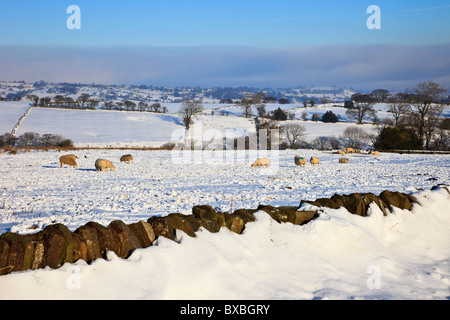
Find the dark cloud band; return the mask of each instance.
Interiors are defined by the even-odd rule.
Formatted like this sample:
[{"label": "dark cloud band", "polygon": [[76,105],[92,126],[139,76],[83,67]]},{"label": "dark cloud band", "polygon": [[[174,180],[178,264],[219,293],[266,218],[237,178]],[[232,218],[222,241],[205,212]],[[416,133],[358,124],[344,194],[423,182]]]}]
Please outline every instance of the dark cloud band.
[{"label": "dark cloud band", "polygon": [[350,86],[357,89],[382,88],[403,90],[426,80],[433,80],[450,88],[450,45],[428,46],[386,45],[345,45],[340,46],[308,47],[285,49],[267,49],[243,47],[142,47],[32,47],[4,46],[0,47],[0,80],[21,80],[30,81],[43,80],[56,82],[111,83],[142,84],[177,86],[202,86],[206,87],[223,86],[288,87],[300,85],[327,85]]}]

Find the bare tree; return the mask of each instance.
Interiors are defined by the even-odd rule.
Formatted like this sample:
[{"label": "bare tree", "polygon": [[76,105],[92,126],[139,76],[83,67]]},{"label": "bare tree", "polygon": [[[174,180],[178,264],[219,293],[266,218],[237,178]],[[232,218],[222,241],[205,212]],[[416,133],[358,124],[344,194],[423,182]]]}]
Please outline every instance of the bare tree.
[{"label": "bare tree", "polygon": [[0,135],[0,147],[9,146],[15,145],[14,144],[16,140],[19,139],[10,133],[5,133],[2,135]]},{"label": "bare tree", "polygon": [[39,103],[40,106],[51,106],[51,98],[47,96],[45,97],[40,98]]},{"label": "bare tree", "polygon": [[92,99],[87,102],[87,106],[86,107],[90,109],[96,109],[100,103],[100,101],[95,99]]},{"label": "bare tree", "polygon": [[20,146],[31,146],[38,145],[40,141],[40,135],[37,133],[31,132],[27,132],[18,137],[17,143],[18,142]]},{"label": "bare tree", "polygon": [[37,106],[37,105],[39,101],[39,97],[37,95],[33,94],[29,94],[28,96],[27,94],[27,99],[29,99],[33,104],[33,106]]},{"label": "bare tree", "polygon": [[342,134],[341,138],[343,142],[344,146],[358,149],[364,146],[368,142],[369,138],[369,136],[366,131],[358,127],[352,127],[347,127]]},{"label": "bare tree", "polygon": [[80,102],[82,108],[84,108],[86,103],[89,101],[90,97],[90,95],[86,93],[84,93],[80,95],[77,99],[78,102]]},{"label": "bare tree", "polygon": [[306,121],[306,119],[308,115],[309,114],[305,111],[303,112],[302,112],[301,116],[302,120]]},{"label": "bare tree", "polygon": [[161,109],[161,104],[159,103],[153,103],[150,107],[151,110],[155,112],[162,112],[160,111]]},{"label": "bare tree", "polygon": [[244,111],[245,115],[245,117],[249,117],[248,116],[251,111],[251,108],[253,104],[253,99],[249,97],[245,97],[241,100],[240,104]]},{"label": "bare tree", "polygon": [[123,108],[124,103],[122,101],[118,101],[115,105],[115,109],[118,110],[122,110]]},{"label": "bare tree", "polygon": [[132,102],[134,101],[126,100],[124,103],[127,111],[134,111],[136,107],[136,103]]},{"label": "bare tree", "polygon": [[248,117],[251,112],[252,105],[256,105],[259,113],[265,105],[264,106],[263,102],[265,98],[266,97],[264,93],[260,92],[259,92],[253,95],[248,95],[243,98],[242,99],[240,103],[241,107],[243,108],[245,113],[245,117]]},{"label": "bare tree", "polygon": [[354,102],[354,107],[350,108],[346,111],[346,115],[351,118],[357,120],[357,124],[361,124],[364,118],[374,116],[376,111],[373,108],[374,102],[373,98],[369,95],[365,94],[355,94],[351,97]]},{"label": "bare tree", "polygon": [[387,100],[389,95],[389,91],[385,89],[376,89],[371,92],[370,95],[375,101],[380,103],[388,101]]},{"label": "bare tree", "polygon": [[103,107],[105,110],[109,110],[113,109],[114,105],[114,102],[110,101],[106,101],[105,103],[104,101]]},{"label": "bare tree", "polygon": [[262,118],[266,116],[266,109],[264,104],[261,104],[257,106],[257,108],[258,116]]},{"label": "bare tree", "polygon": [[64,140],[64,139],[61,135],[49,134],[43,134],[40,138],[40,143],[45,147],[52,146],[56,146],[61,144]]},{"label": "bare tree", "polygon": [[66,103],[66,107],[71,108],[75,106],[76,104],[75,105],[75,100],[71,97],[65,97],[64,100],[65,105]]},{"label": "bare tree", "polygon": [[302,141],[306,134],[306,129],[303,125],[295,123],[288,123],[283,126],[283,132],[286,139],[288,143],[288,147],[290,148],[294,148],[294,146],[298,143]]},{"label": "bare tree", "polygon": [[439,150],[450,150],[450,118],[446,118],[441,120],[441,122],[438,127],[434,138],[434,146],[433,144],[434,149]]},{"label": "bare tree", "polygon": [[341,144],[339,137],[338,137],[334,135],[329,137],[328,136],[330,147],[335,150],[340,148],[340,144]]},{"label": "bare tree", "polygon": [[179,112],[182,116],[183,123],[185,126],[187,132],[193,122],[192,117],[197,113],[201,112],[203,109],[202,103],[200,101],[194,100],[187,100],[183,101],[181,106]]},{"label": "bare tree", "polygon": [[416,120],[419,137],[423,144],[425,141],[425,148],[428,149],[430,140],[424,135],[429,134],[429,131],[432,127],[429,122],[435,121],[436,118],[439,117],[443,110],[443,105],[437,103],[442,93],[446,92],[446,88],[437,83],[431,81],[427,81],[418,84],[418,85],[412,89],[415,95],[415,99],[412,105],[412,115]]},{"label": "bare tree", "polygon": [[143,111],[144,111],[148,108],[148,104],[144,102],[140,101],[138,104],[138,110],[142,112]]},{"label": "bare tree", "polygon": [[387,111],[391,113],[394,121],[394,125],[399,125],[402,121],[407,115],[410,110],[410,106],[409,105],[411,101],[411,98],[406,94],[400,93],[391,97],[387,100],[389,106]]},{"label": "bare tree", "polygon": [[324,136],[321,136],[314,139],[313,143],[314,147],[320,150],[325,150],[331,148],[329,141],[329,138]]}]

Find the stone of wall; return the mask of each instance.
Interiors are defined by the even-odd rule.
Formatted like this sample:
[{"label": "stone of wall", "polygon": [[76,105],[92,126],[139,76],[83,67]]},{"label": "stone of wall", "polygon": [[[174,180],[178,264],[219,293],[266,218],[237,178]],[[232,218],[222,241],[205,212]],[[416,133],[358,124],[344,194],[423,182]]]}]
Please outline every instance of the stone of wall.
[{"label": "stone of wall", "polygon": [[[120,220],[113,221],[106,227],[95,222],[90,222],[78,228],[72,233],[64,224],[49,225],[37,233],[24,235],[8,232],[0,235],[0,276],[12,272],[46,267],[57,268],[67,262],[71,263],[81,259],[88,262],[100,258],[106,258],[106,251],[113,251],[118,257],[127,258],[135,249],[149,247],[159,236],[175,240],[177,230],[181,231],[194,238],[200,226],[211,232],[218,232],[222,226],[238,234],[242,233],[246,224],[255,220],[254,213],[258,211],[265,211],[271,218],[280,223],[289,222],[293,224],[300,225],[307,223],[317,217],[322,207],[333,208],[345,207],[350,213],[366,217],[369,204],[376,203],[385,215],[394,207],[410,210],[415,203],[420,205],[414,196],[385,190],[378,196],[371,193],[355,193],[348,195],[334,195],[330,198],[321,198],[313,201],[302,200],[298,206],[287,206],[277,207],[260,205],[257,209],[239,209],[232,213],[217,212],[210,205],[194,206],[190,215],[172,213],[165,216],[152,216],[146,221],[127,224]],[[314,206],[312,210],[306,211],[302,208],[305,204]]]}]

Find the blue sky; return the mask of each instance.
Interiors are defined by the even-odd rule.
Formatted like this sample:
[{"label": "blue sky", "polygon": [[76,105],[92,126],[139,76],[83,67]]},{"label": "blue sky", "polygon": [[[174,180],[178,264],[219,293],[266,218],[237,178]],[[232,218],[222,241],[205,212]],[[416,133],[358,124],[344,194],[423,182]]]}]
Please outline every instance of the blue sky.
[{"label": "blue sky", "polygon": [[[415,57],[426,57],[421,50],[425,47],[439,57],[444,57],[450,43],[450,1],[362,0],[331,1],[269,0],[172,0],[52,1],[48,0],[34,1],[3,1],[0,5],[0,77],[28,76],[22,71],[11,72],[11,68],[22,63],[34,74],[28,77],[63,79],[87,82],[130,82],[175,85],[177,80],[187,86],[189,75],[182,72],[184,68],[192,73],[191,65],[210,66],[216,61],[229,68],[213,66],[217,73],[214,78],[205,68],[199,72],[192,84],[206,86],[242,84],[267,86],[308,84],[306,79],[298,79],[271,71],[286,67],[276,56],[283,56],[286,64],[295,61],[295,53],[302,52],[302,69],[319,62],[314,55],[304,54],[305,49],[320,55],[326,52],[321,61],[336,70],[343,61],[332,59],[331,48],[349,47],[349,55],[372,48],[370,52],[386,56],[386,62],[391,66],[394,53],[398,62],[403,64],[401,53],[409,52]],[[73,3],[81,8],[81,30],[69,30],[65,24],[70,15],[65,10]],[[365,10],[373,3],[381,8],[381,30],[369,30],[365,24],[370,15]],[[450,82],[446,60],[435,66],[437,79]],[[60,66],[69,63],[86,69],[84,76],[71,74]],[[125,64],[129,70],[135,70],[135,78],[125,75],[125,71],[118,72]],[[407,85],[407,73],[404,80],[384,79],[400,86]],[[102,71],[99,66],[100,56],[110,63]],[[88,77],[87,68],[98,70],[92,81]],[[328,74],[324,73],[316,81],[325,83]],[[341,85],[360,84],[356,75],[354,80]],[[159,69],[162,64],[166,66],[167,76]],[[39,71],[39,64],[52,70]],[[424,61],[411,61],[412,65],[424,64]],[[56,76],[55,64],[59,65],[60,73]],[[170,70],[172,56],[174,66],[178,70]],[[133,59],[139,61],[142,67],[133,64]],[[148,69],[147,76],[142,68],[143,63]],[[24,51],[39,52],[34,56]],[[159,65],[152,65],[151,61],[159,61]],[[231,75],[230,70],[236,70],[236,76]],[[187,57],[182,53],[191,50]],[[417,81],[417,75],[409,81]],[[371,61],[363,61],[367,66]],[[425,75],[433,76],[432,72]]]},{"label": "blue sky", "polygon": [[[252,46],[270,48],[291,48],[295,47],[340,44],[375,44],[386,43],[425,45],[448,43],[450,39],[450,1],[382,1],[346,0],[342,1],[260,0],[164,0],[60,1],[47,0],[35,1],[15,0],[17,1],[3,1],[0,6],[1,44],[38,45],[135,45],[158,46],[206,46],[211,45]],[[366,28],[366,20],[371,15],[366,13],[366,8],[373,3],[380,7],[382,16],[381,30],[370,30]],[[66,13],[66,8],[72,4],[78,5],[81,10],[81,30],[69,30],[66,26],[66,19],[71,15]]]}]

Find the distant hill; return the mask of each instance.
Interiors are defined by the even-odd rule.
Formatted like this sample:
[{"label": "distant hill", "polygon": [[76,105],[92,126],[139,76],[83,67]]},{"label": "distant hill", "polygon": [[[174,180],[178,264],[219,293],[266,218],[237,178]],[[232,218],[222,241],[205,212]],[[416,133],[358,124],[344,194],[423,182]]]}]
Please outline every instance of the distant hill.
[{"label": "distant hill", "polygon": [[116,85],[94,84],[64,83],[50,83],[43,81],[38,81],[34,83],[27,83],[23,81],[0,81],[0,99],[15,100],[24,100],[28,94],[34,94],[40,97],[54,97],[57,95],[61,95],[75,99],[84,94],[88,94],[92,99],[96,99],[102,101],[123,101],[128,100],[137,101],[167,103],[175,103],[187,99],[198,99],[205,103],[215,103],[224,102],[230,100],[239,100],[246,95],[262,92],[270,99],[268,102],[276,102],[282,99],[286,99],[291,103],[300,103],[307,100],[313,100],[317,103],[323,102],[323,98],[330,102],[342,102],[350,98],[355,91],[351,89],[334,86],[308,87],[304,86],[293,88],[266,88],[238,87],[234,88],[230,87],[198,88],[200,87],[162,87],[143,85],[138,86],[134,85]]}]

